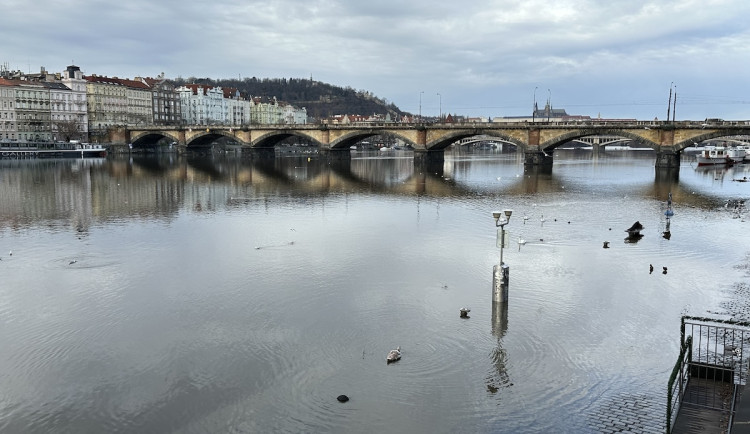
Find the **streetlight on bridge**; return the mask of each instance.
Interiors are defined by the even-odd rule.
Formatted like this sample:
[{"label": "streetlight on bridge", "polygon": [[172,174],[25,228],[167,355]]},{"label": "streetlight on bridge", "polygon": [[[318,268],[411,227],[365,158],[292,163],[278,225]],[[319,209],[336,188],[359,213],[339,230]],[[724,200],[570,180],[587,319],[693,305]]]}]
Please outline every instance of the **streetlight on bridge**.
[{"label": "streetlight on bridge", "polygon": [[512,214],[512,210],[507,209],[502,211],[493,211],[492,215],[495,220],[496,226],[500,228],[497,232],[497,245],[500,249],[500,263],[493,267],[493,302],[503,302],[507,301],[508,297],[509,267],[503,261],[503,249],[507,243],[507,236],[504,227],[509,221]]},{"label": "streetlight on bridge", "polygon": [[441,94],[439,93],[437,93],[437,95],[439,98],[439,119],[442,124],[442,103]]},{"label": "streetlight on bridge", "polygon": [[536,122],[535,121],[535,115],[537,106],[536,101],[536,91],[538,87],[539,86],[535,86],[535,87],[533,95],[533,99],[532,118],[532,123]]},{"label": "streetlight on bridge", "polygon": [[420,91],[419,102],[419,123],[421,123],[422,119],[422,110],[421,112],[422,106],[422,95],[424,92],[425,91]]}]

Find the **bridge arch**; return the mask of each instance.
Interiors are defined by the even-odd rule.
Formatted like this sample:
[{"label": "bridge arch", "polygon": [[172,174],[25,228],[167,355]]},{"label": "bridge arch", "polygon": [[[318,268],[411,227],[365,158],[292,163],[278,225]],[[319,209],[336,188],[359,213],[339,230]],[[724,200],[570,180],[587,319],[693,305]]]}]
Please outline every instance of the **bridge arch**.
[{"label": "bridge arch", "polygon": [[616,129],[606,129],[598,128],[596,129],[581,129],[569,131],[554,137],[540,144],[540,148],[546,151],[553,150],[565,143],[588,136],[606,135],[611,136],[617,136],[632,140],[637,143],[645,145],[655,150],[659,149],[660,145],[639,135],[627,131]]},{"label": "bridge arch", "polygon": [[322,145],[320,141],[314,136],[309,134],[304,131],[284,130],[275,131],[266,133],[254,139],[248,144],[252,148],[273,148],[284,140],[292,137],[296,137],[310,141],[320,148]]},{"label": "bridge arch", "polygon": [[179,142],[180,138],[178,134],[174,131],[144,131],[131,134],[130,139],[130,143],[137,146],[146,142],[152,142],[149,139],[156,138],[153,142],[157,142],[159,140],[163,138],[169,138],[173,142]]},{"label": "bridge arch", "polygon": [[[576,142],[588,146],[598,146],[603,148],[609,146],[615,145],[622,142],[628,142],[632,140],[632,139],[624,137],[614,136],[602,136],[599,135],[595,136],[586,136],[576,139],[571,140],[571,142]],[[594,138],[604,139],[597,142],[593,140],[586,140],[589,139],[596,139]]]},{"label": "bridge arch", "polygon": [[746,129],[742,129],[724,130],[724,129],[708,131],[702,134],[697,135],[677,143],[674,146],[677,151],[680,151],[697,144],[703,141],[721,138],[724,138],[740,136],[750,136],[750,128]]},{"label": "bridge arch", "polygon": [[369,129],[371,130],[350,132],[330,141],[330,149],[346,149],[360,141],[375,136],[387,134],[392,135],[413,147],[417,147],[417,143],[409,137],[402,134],[397,130],[381,129]]},{"label": "bridge arch", "polygon": [[464,139],[476,136],[487,136],[498,139],[500,141],[514,145],[517,149],[522,151],[526,149],[526,144],[508,135],[502,134],[497,131],[486,132],[486,131],[479,129],[473,129],[471,130],[458,130],[447,133],[432,141],[427,143],[426,146],[427,150],[432,151],[438,151],[443,150],[455,142]]},{"label": "bridge arch", "polygon": [[193,147],[194,148],[209,147],[212,142],[222,138],[227,138],[242,144],[242,141],[233,134],[232,130],[214,129],[209,130],[203,130],[192,135],[186,141],[186,146],[189,148]]}]

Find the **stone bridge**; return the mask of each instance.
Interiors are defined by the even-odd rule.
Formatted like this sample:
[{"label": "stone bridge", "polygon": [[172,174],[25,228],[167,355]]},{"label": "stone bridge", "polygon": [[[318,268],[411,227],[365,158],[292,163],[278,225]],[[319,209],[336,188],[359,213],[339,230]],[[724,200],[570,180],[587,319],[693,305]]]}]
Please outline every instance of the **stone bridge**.
[{"label": "stone bridge", "polygon": [[705,140],[725,137],[750,136],[750,121],[716,122],[688,121],[681,122],[637,121],[627,122],[587,121],[583,122],[507,122],[432,124],[397,124],[393,123],[336,125],[325,124],[313,125],[264,125],[237,127],[225,126],[153,126],[138,128],[114,128],[109,131],[109,142],[115,144],[155,143],[159,139],[166,138],[187,149],[207,148],[217,139],[228,138],[242,146],[244,151],[252,155],[272,156],[275,145],[288,138],[297,137],[315,144],[321,154],[333,159],[349,158],[350,146],[370,137],[385,134],[391,135],[413,146],[415,162],[442,163],[445,148],[460,140],[475,136],[489,136],[516,146],[523,153],[526,166],[546,166],[552,164],[552,154],[554,149],[568,142],[590,136],[617,136],[632,140],[639,145],[652,148],[656,153],[655,167],[660,168],[679,168],[681,150]]}]

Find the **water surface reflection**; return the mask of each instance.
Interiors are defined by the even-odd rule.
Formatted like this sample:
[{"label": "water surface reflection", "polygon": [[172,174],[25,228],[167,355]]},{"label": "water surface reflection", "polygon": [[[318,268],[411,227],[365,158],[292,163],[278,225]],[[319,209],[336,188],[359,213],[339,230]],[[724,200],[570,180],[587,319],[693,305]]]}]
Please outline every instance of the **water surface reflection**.
[{"label": "water surface reflection", "polygon": [[[748,176],[744,165],[709,174],[684,163],[678,175],[655,173],[652,155],[557,153],[552,170],[525,170],[518,154],[486,153],[448,155],[441,171],[416,169],[410,154],[353,154],[352,161],[332,164],[309,154],[259,161],[228,158],[145,158],[68,161],[56,160],[0,161],[0,247],[1,255],[0,320],[0,432],[343,432],[399,429],[406,432],[596,432],[596,422],[621,404],[638,402],[641,426],[663,426],[665,385],[678,350],[680,314],[727,315],[737,282],[746,279],[747,223],[723,206],[728,200],[748,197],[747,184],[728,180]],[[511,268],[509,303],[491,304],[491,271],[498,258],[491,210],[514,208],[509,238],[528,240],[524,245],[511,244],[504,255]],[[643,238],[634,244],[622,241],[634,220],[643,223]],[[387,366],[385,354],[400,345],[403,360]],[[664,214],[668,193],[673,195],[674,217],[667,221]],[[669,268],[669,274],[649,273],[649,265]],[[470,319],[458,318],[462,306],[472,307]],[[352,399],[344,405],[335,400],[341,393]]]}]

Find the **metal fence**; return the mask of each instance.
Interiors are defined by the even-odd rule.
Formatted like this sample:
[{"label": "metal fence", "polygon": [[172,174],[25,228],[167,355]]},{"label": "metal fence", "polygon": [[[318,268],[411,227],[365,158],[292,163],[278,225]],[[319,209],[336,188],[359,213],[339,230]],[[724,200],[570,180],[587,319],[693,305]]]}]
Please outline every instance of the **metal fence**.
[{"label": "metal fence", "polygon": [[692,342],[692,337],[688,336],[683,344],[681,344],[680,355],[674,367],[669,380],[667,393],[668,397],[667,401],[667,419],[666,423],[667,429],[667,433],[671,433],[671,429],[674,424],[676,418],[689,380],[689,362],[691,358]]},{"label": "metal fence", "polygon": [[681,350],[668,384],[667,433],[671,432],[681,408],[687,407],[721,413],[728,429],[731,429],[738,386],[746,385],[748,373],[748,356],[750,356],[750,323],[697,317],[684,316],[681,320]]}]

